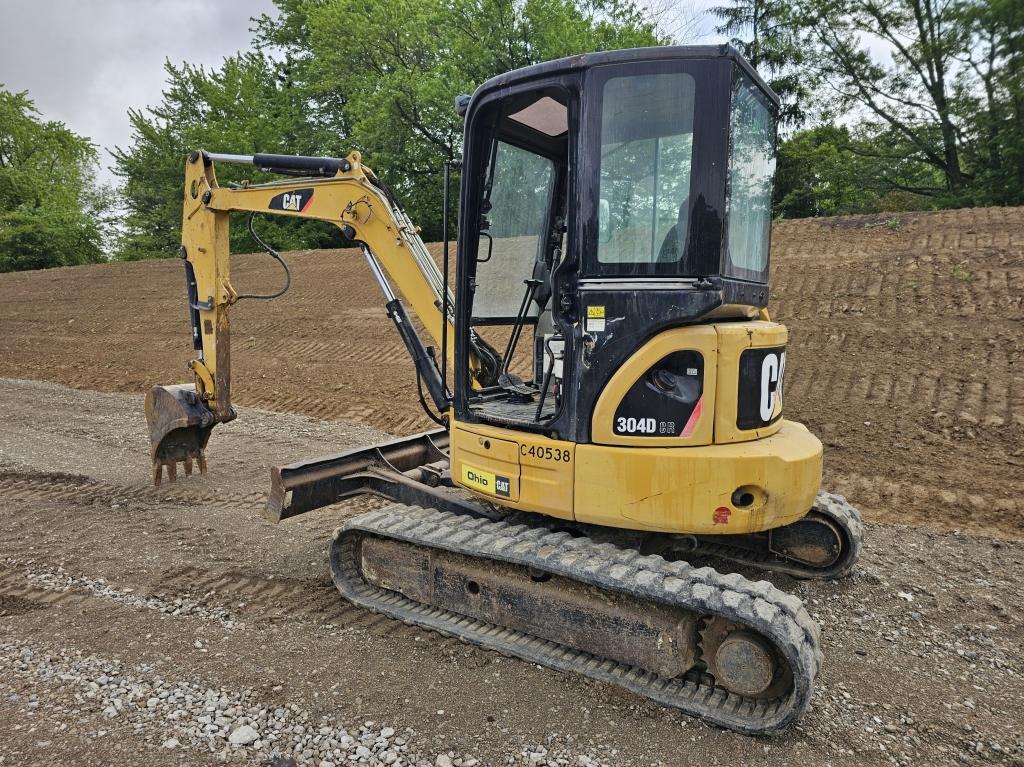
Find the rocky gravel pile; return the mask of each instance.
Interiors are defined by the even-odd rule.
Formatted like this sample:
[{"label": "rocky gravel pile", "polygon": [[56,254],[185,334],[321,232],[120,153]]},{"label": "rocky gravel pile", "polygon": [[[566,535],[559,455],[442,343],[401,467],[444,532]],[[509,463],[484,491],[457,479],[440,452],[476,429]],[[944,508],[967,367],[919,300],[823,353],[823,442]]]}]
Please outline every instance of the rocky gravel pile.
[{"label": "rocky gravel pile", "polygon": [[243,623],[227,609],[206,603],[211,594],[194,597],[167,596],[161,595],[145,596],[137,594],[130,588],[118,588],[108,584],[104,579],[70,575],[63,567],[49,568],[32,563],[19,563],[16,559],[8,558],[3,563],[8,568],[25,568],[27,580],[32,586],[57,593],[79,592],[117,603],[130,608],[152,610],[175,616],[189,616],[217,621],[224,627],[230,629],[242,627]]},{"label": "rocky gravel pile", "polygon": [[[164,749],[209,752],[225,761],[263,764],[269,767],[358,765],[406,767],[476,767],[483,763],[473,755],[450,752],[430,755],[419,752],[414,745],[415,730],[372,721],[345,727],[326,717],[316,717],[299,705],[267,706],[260,701],[255,691],[207,688],[193,682],[164,680],[146,663],[129,668],[116,661],[59,650],[40,649],[20,640],[0,643],[0,695],[28,709],[40,709],[72,727],[90,713],[99,711],[112,728],[124,728]],[[539,745],[523,748],[517,757],[509,757],[507,763],[543,767],[607,767],[594,757]],[[94,734],[102,737],[107,732],[100,730]]]}]

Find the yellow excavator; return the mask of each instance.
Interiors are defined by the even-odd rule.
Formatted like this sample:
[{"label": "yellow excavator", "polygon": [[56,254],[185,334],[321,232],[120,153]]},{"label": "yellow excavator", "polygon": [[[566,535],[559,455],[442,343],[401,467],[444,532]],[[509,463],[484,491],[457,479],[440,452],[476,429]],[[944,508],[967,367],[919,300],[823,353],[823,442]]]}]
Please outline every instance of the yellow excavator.
[{"label": "yellow excavator", "polygon": [[[734,49],[726,46],[650,48],[579,55],[499,75],[455,103],[465,122],[454,284],[450,281],[447,218],[443,262],[437,266],[396,197],[353,152],[344,158],[192,153],[186,164],[182,243],[194,352],[192,384],[153,388],[146,401],[155,479],[207,468],[204,451],[213,426],[232,420],[228,307],[245,297],[230,282],[228,214],[239,211],[327,221],[357,243],[384,295],[386,310],[413,360],[422,405],[438,429],[273,470],[266,513],[277,522],[367,492],[390,498],[396,505],[345,519],[328,547],[332,576],[343,597],[368,609],[522,659],[616,685],[735,731],[753,734],[781,731],[806,711],[820,662],[819,631],[800,600],[767,583],[694,563],[712,562],[809,578],[835,578],[852,570],[861,546],[861,517],[844,498],[821,491],[822,445],[803,425],[782,418],[787,329],[767,315],[770,228],[778,98]],[[216,163],[242,163],[289,178],[221,187],[215,176]],[[406,307],[410,307],[433,343],[425,343]],[[447,217],[449,164],[445,165],[444,210]]]}]

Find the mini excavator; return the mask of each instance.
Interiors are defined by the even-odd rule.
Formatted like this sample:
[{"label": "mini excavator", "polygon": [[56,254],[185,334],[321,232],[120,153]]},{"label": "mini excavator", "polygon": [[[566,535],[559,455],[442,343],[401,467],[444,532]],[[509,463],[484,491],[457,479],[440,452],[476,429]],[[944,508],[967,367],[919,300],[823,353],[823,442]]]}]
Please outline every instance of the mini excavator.
[{"label": "mini excavator", "polygon": [[[769,247],[778,99],[741,55],[726,46],[649,48],[578,55],[501,74],[455,102],[465,121],[454,291],[450,290],[447,221],[443,262],[439,268],[398,200],[353,150],[346,158],[220,155],[195,150],[186,162],[182,243],[195,359],[192,384],[153,387],[146,399],[155,481],[206,467],[204,450],[214,425],[232,420],[228,307],[242,298],[230,281],[228,231],[231,211],[330,221],[359,247],[384,296],[386,310],[413,361],[422,405],[440,427],[420,434],[273,469],[266,513],[277,522],[367,492],[393,500],[394,506],[345,518],[328,546],[332,576],[343,597],[365,608],[533,663],[603,681],[744,734],[782,731],[807,710],[820,661],[819,630],[799,599],[763,582],[693,563],[707,561],[807,578],[836,578],[852,570],[861,546],[861,517],[844,498],[821,491],[822,445],[804,426],[782,417],[787,330],[767,315]],[[287,178],[220,188],[214,175],[217,163],[243,163]]]}]

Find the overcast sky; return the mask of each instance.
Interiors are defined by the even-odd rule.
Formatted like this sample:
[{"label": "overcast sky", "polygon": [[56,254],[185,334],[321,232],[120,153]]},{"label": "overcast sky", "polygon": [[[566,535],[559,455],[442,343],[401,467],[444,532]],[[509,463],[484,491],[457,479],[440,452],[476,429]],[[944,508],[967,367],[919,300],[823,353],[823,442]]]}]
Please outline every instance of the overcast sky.
[{"label": "overcast sky", "polygon": [[[250,46],[250,17],[275,11],[272,0],[29,0],[25,2],[3,0],[0,25],[0,81],[8,91],[28,90],[45,119],[59,120],[102,147],[128,146],[131,134],[126,110],[159,103],[165,79],[164,60],[218,66],[224,57]],[[110,163],[109,154],[101,150],[101,162],[105,169]]]},{"label": "overcast sky", "polygon": [[[60,120],[101,147],[102,180],[114,180],[108,169],[111,159],[105,149],[116,146],[128,147],[131,133],[126,110],[158,105],[165,82],[164,60],[219,67],[223,58],[251,45],[250,18],[277,11],[271,0],[2,0],[0,31],[0,81],[8,91],[28,90],[45,119]],[[711,0],[647,0],[646,5],[657,11],[668,30],[687,34],[688,42],[710,42],[712,23],[688,24],[687,20],[715,3]],[[693,31],[705,33],[693,40]]]}]

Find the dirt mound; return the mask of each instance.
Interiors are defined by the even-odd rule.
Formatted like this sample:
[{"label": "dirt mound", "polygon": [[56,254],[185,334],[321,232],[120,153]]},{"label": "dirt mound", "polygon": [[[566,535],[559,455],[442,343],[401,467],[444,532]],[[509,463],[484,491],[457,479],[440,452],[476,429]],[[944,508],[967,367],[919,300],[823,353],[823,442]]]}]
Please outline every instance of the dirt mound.
[{"label": "dirt mound", "polygon": [[[873,519],[1024,535],[1024,383],[1018,373],[1024,343],[1020,332],[1024,302],[1024,208],[849,217],[781,222],[773,230],[772,314],[790,327],[787,416],[806,422],[826,443],[826,485],[847,495]],[[331,419],[363,422],[396,434],[428,427],[416,401],[411,365],[383,310],[382,299],[358,250],[297,252],[289,256],[295,276],[292,292],[277,302],[246,302],[233,309],[234,398],[240,404]],[[43,379],[86,389],[140,393],[152,384],[186,381],[190,350],[181,265],[174,259],[0,275],[0,376]],[[263,255],[237,256],[232,280],[240,291],[255,291],[279,284],[277,266]]]}]

